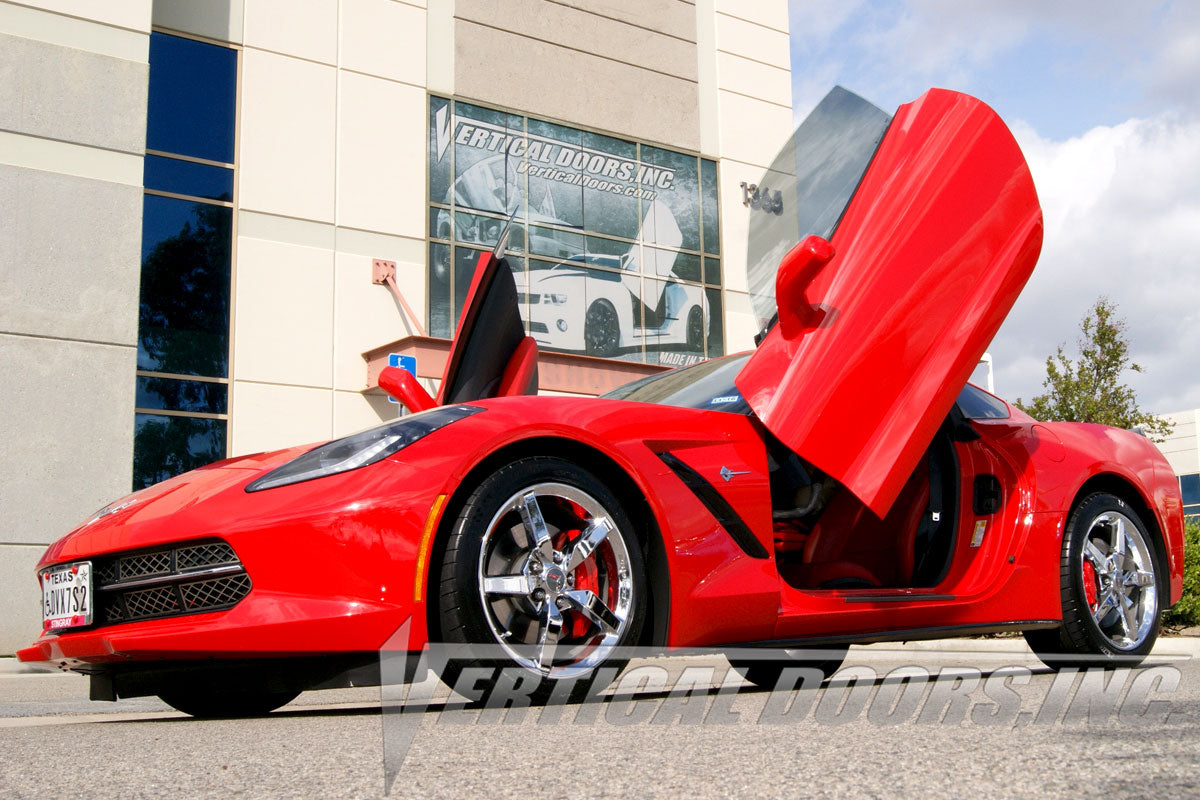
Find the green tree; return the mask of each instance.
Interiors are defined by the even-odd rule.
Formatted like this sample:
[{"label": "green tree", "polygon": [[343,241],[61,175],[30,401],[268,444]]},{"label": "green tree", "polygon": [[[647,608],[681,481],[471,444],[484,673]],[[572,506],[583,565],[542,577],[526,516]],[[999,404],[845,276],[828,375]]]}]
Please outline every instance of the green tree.
[{"label": "green tree", "polygon": [[1173,424],[1141,411],[1133,390],[1121,380],[1126,370],[1142,372],[1143,368],[1129,358],[1124,321],[1116,316],[1116,306],[1104,297],[1100,297],[1084,318],[1078,343],[1079,357],[1075,361],[1065,354],[1063,345],[1058,345],[1057,354],[1046,359],[1047,374],[1043,384],[1046,392],[1035,397],[1026,405],[1019,397],[1014,405],[1039,420],[1057,420],[1097,423],[1125,429],[1139,427],[1154,441],[1161,442],[1170,434]]}]

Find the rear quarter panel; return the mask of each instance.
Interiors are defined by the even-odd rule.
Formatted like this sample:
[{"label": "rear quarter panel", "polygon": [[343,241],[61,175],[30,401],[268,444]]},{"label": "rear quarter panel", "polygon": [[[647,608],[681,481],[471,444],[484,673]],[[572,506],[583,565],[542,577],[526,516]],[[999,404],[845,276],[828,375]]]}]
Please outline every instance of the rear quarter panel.
[{"label": "rear quarter panel", "polygon": [[1184,521],[1178,484],[1166,459],[1150,439],[1133,432],[1095,424],[1058,422],[1034,424],[1025,435],[1036,477],[1035,512],[1061,514],[1063,529],[1076,502],[1092,492],[1121,490],[1133,493],[1151,518],[1142,520],[1161,538],[1170,582],[1170,604],[1177,602],[1182,595]]}]

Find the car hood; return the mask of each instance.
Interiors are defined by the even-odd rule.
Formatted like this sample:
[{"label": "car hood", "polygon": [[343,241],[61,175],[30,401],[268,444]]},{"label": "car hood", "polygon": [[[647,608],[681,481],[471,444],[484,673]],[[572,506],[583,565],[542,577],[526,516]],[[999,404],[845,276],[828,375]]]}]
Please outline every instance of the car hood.
[{"label": "car hood", "polygon": [[61,559],[61,554],[69,545],[72,552],[85,552],[95,554],[134,549],[161,543],[163,531],[162,521],[168,518],[177,519],[179,515],[196,511],[209,500],[281,465],[312,447],[308,445],[267,453],[262,453],[233,458],[201,467],[120,498],[99,511],[49,547],[40,563],[53,563]]},{"label": "car hood", "polygon": [[797,130],[758,186],[758,209],[751,212],[747,270],[754,308],[765,327],[757,350],[735,382],[760,421],[798,455],[839,481],[881,517],[887,512],[1032,272],[1042,244],[1042,215],[1029,169],[1011,133],[992,109],[971,96],[934,88],[890,117],[845,90],[835,89]]}]

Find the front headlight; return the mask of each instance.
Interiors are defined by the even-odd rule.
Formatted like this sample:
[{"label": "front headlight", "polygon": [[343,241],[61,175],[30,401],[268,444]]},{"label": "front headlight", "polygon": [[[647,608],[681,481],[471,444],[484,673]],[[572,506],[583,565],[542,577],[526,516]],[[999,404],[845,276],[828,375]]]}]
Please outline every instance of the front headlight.
[{"label": "front headlight", "polygon": [[348,471],[372,464],[390,456],[427,435],[456,421],[480,412],[484,409],[467,405],[454,405],[435,408],[326,443],[298,457],[248,484],[245,488],[245,492],[254,492],[310,480]]},{"label": "front headlight", "polygon": [[548,293],[543,295],[544,303],[558,305],[565,304],[568,300],[568,295],[564,293]]}]

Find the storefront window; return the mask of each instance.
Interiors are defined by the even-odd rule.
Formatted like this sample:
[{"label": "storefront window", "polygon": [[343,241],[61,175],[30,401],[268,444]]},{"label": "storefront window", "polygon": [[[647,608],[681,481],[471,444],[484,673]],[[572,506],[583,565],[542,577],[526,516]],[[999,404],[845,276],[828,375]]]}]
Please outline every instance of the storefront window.
[{"label": "storefront window", "polygon": [[225,456],[228,419],[228,380],[234,169],[234,128],[237,51],[155,31],[151,36],[143,215],[134,452],[134,489],[142,488]]},{"label": "storefront window", "polygon": [[716,165],[713,161],[600,133],[433,96],[429,115],[429,250],[428,315],[433,336],[451,337],[480,252],[491,248],[511,218],[508,258],[515,272],[526,328],[543,349],[657,363],[685,364],[724,353],[721,307],[720,249]]}]

